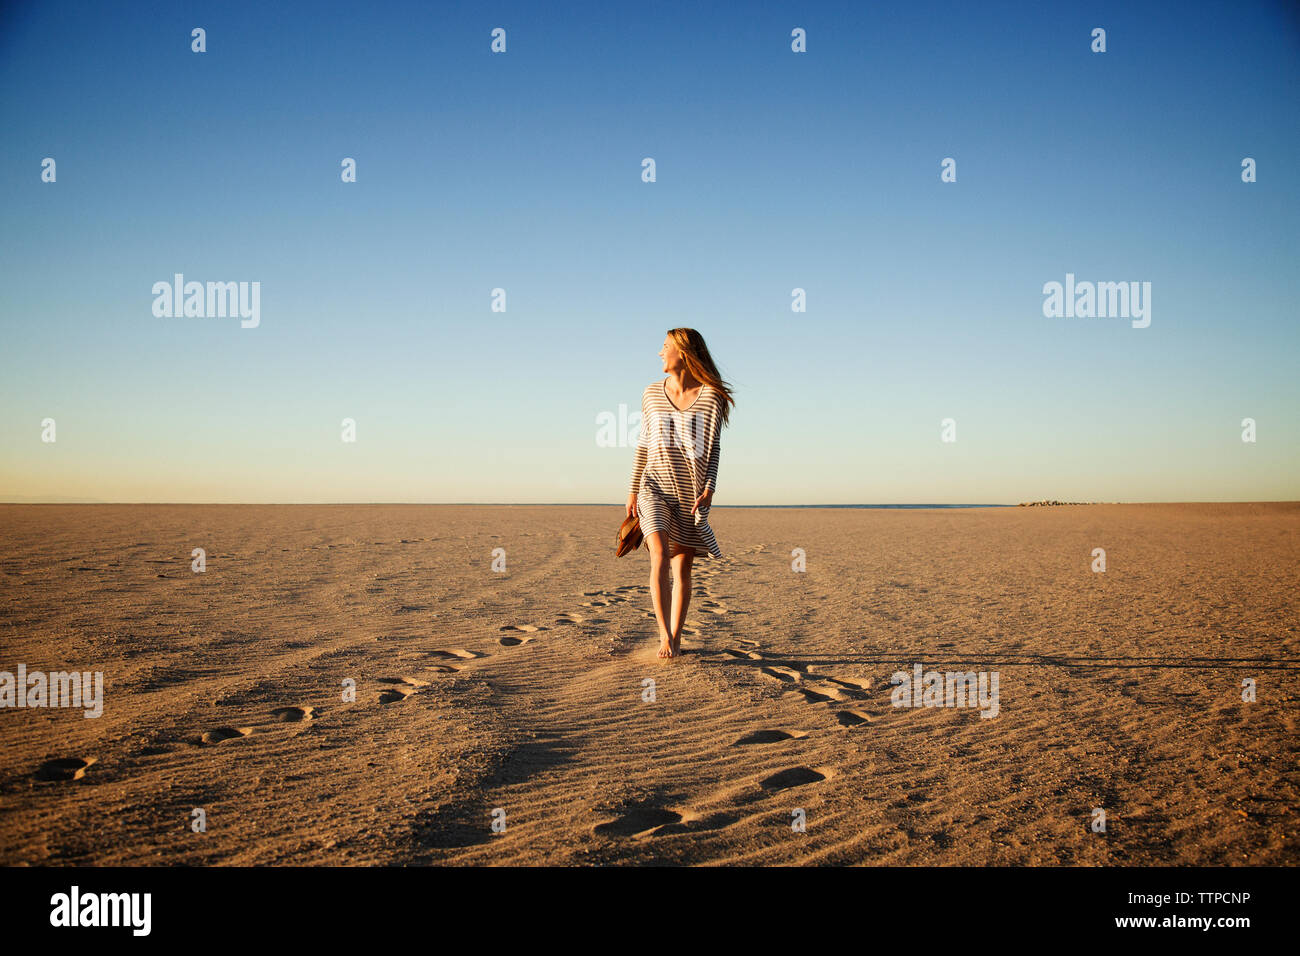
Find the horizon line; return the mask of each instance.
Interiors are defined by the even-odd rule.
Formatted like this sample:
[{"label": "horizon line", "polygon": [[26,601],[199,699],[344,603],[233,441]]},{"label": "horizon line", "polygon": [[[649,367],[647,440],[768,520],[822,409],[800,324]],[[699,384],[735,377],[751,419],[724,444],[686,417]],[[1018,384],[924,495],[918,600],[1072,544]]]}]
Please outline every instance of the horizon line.
[{"label": "horizon line", "polygon": [[[625,507],[625,502],[472,502],[462,501],[440,502],[406,501],[200,501],[192,500],[170,501],[109,501],[79,498],[52,499],[7,497],[0,496],[0,505],[61,505],[152,506],[163,505],[242,506],[362,506],[513,507]],[[1139,504],[1300,504],[1300,499],[1208,499],[1184,500],[1068,501],[1041,499],[1027,502],[979,503],[939,502],[925,503],[830,503],[713,505],[711,509],[743,508],[981,508]]]}]

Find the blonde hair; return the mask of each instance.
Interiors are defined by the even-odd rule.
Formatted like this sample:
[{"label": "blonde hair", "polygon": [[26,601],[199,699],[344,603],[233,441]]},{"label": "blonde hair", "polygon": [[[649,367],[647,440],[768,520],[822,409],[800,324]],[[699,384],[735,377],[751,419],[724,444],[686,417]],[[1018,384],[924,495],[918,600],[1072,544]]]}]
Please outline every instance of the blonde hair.
[{"label": "blonde hair", "polygon": [[683,327],[668,330],[667,334],[672,338],[682,357],[687,370],[696,380],[709,385],[719,392],[723,399],[720,416],[723,427],[728,423],[730,407],[735,404],[731,388],[722,378],[701,334],[696,329]]}]

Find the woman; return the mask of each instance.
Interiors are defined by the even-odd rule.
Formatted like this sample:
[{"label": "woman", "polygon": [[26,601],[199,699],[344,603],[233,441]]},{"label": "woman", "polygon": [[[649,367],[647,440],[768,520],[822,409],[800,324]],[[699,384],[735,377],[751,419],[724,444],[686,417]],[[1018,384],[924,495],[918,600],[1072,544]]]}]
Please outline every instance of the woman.
[{"label": "woman", "polygon": [[[700,333],[691,328],[674,328],[668,332],[660,353],[667,379],[654,382],[643,391],[641,427],[627,507],[627,516],[637,516],[651,558],[651,593],[660,632],[659,658],[671,658],[680,655],[680,641],[691,594],[691,569],[694,556],[722,557],[708,520],[718,469],[721,429],[728,422],[730,405],[734,405],[730,387],[723,381]],[[665,605],[671,567],[672,583],[671,610]]]}]

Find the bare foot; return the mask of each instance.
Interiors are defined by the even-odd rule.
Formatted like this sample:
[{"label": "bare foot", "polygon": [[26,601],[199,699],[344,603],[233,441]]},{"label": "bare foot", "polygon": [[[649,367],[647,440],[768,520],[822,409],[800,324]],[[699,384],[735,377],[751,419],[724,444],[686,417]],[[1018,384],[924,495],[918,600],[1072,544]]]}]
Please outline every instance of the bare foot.
[{"label": "bare foot", "polygon": [[680,644],[681,642],[681,635],[680,633],[673,637],[671,644],[671,649],[672,653],[671,656],[681,656]]},{"label": "bare foot", "polygon": [[670,639],[661,639],[661,645],[658,652],[657,657],[662,658],[670,658],[674,656],[674,650]]}]

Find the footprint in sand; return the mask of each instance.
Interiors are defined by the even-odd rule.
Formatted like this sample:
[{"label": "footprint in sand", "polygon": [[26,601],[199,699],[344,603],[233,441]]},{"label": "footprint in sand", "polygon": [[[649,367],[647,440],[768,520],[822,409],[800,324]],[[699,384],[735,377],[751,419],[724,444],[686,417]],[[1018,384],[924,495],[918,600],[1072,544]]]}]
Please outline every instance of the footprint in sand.
[{"label": "footprint in sand", "polygon": [[[819,681],[806,681],[796,690],[803,695],[806,701],[813,704],[843,702],[865,697],[865,693],[871,682],[865,679],[832,677],[828,675],[817,675]],[[871,718],[861,711],[850,709],[835,711],[835,718],[841,727],[852,727],[871,722]]]},{"label": "footprint in sand", "polygon": [[[808,664],[803,675],[789,668],[777,666],[765,667],[761,669],[766,676],[785,682],[800,684],[790,689],[802,695],[808,703],[816,704],[841,702],[863,698],[871,685],[871,680],[856,678],[843,678],[814,673],[814,667]],[[837,722],[844,727],[852,727],[871,722],[871,718],[860,710],[846,709],[834,712]]]},{"label": "footprint in sand", "polygon": [[81,779],[88,767],[98,760],[94,757],[86,758],[60,758],[44,762],[34,774],[38,780],[49,782],[63,782]]},{"label": "footprint in sand", "polygon": [[774,665],[761,668],[761,673],[770,678],[776,680],[786,683],[796,683],[801,681],[802,675],[797,671],[792,668],[780,665]]},{"label": "footprint in sand", "polygon": [[828,780],[828,773],[805,767],[794,767],[779,772],[760,781],[760,785],[763,789],[771,791],[778,791]]},{"label": "footprint in sand", "polygon": [[871,686],[870,679],[850,678],[843,678],[817,672],[815,665],[807,665],[806,673],[823,681],[828,681],[847,689],[859,692],[866,692]]},{"label": "footprint in sand", "polygon": [[378,682],[393,685],[406,685],[415,688],[427,687],[430,686],[429,682],[412,676],[402,676],[400,677],[385,677],[377,678]]},{"label": "footprint in sand", "polygon": [[680,813],[662,808],[636,808],[626,812],[617,819],[596,825],[593,829],[594,834],[609,836],[630,837],[649,833],[660,828],[681,822],[683,818]]},{"label": "footprint in sand", "polygon": [[607,607],[616,604],[625,603],[628,599],[627,595],[609,591],[598,591],[596,592],[584,592],[584,596],[592,598],[592,600],[586,602],[582,602],[581,606],[588,607]]},{"label": "footprint in sand", "polygon": [[730,656],[736,658],[754,660],[762,660],[763,658],[760,653],[742,648],[723,648],[722,653]]},{"label": "footprint in sand", "polygon": [[305,722],[314,719],[315,713],[315,707],[290,706],[278,708],[272,711],[272,715],[282,722]]},{"label": "footprint in sand", "polygon": [[807,731],[787,731],[779,729],[764,729],[749,734],[736,741],[733,745],[767,744],[792,739],[799,739],[807,736]]},{"label": "footprint in sand", "polygon": [[427,652],[426,656],[443,659],[471,660],[485,655],[457,648],[454,649],[438,649]]},{"label": "footprint in sand", "polygon": [[571,625],[583,623],[585,619],[580,615],[565,613],[558,615],[555,621],[555,625],[560,626],[567,625]]},{"label": "footprint in sand", "polygon": [[205,744],[217,744],[228,740],[246,737],[252,733],[252,727],[219,727],[204,733],[201,739]]},{"label": "footprint in sand", "polygon": [[411,677],[383,677],[377,681],[391,686],[380,692],[379,701],[384,704],[403,701],[421,687],[429,686],[429,682]]},{"label": "footprint in sand", "polygon": [[499,638],[499,644],[506,647],[520,646],[529,642],[533,639],[531,635],[537,632],[546,630],[546,628],[530,625],[507,625],[498,629],[502,631],[521,632],[531,636],[518,637],[509,635]]},{"label": "footprint in sand", "polygon": [[846,688],[857,691],[864,692],[870,688],[871,684],[870,680],[850,678],[841,678],[829,676],[823,678],[832,682]]},{"label": "footprint in sand", "polygon": [[824,684],[817,688],[806,686],[798,688],[798,692],[802,694],[809,703],[823,703],[831,701],[838,701],[843,699],[843,692],[837,688],[827,688]]}]

